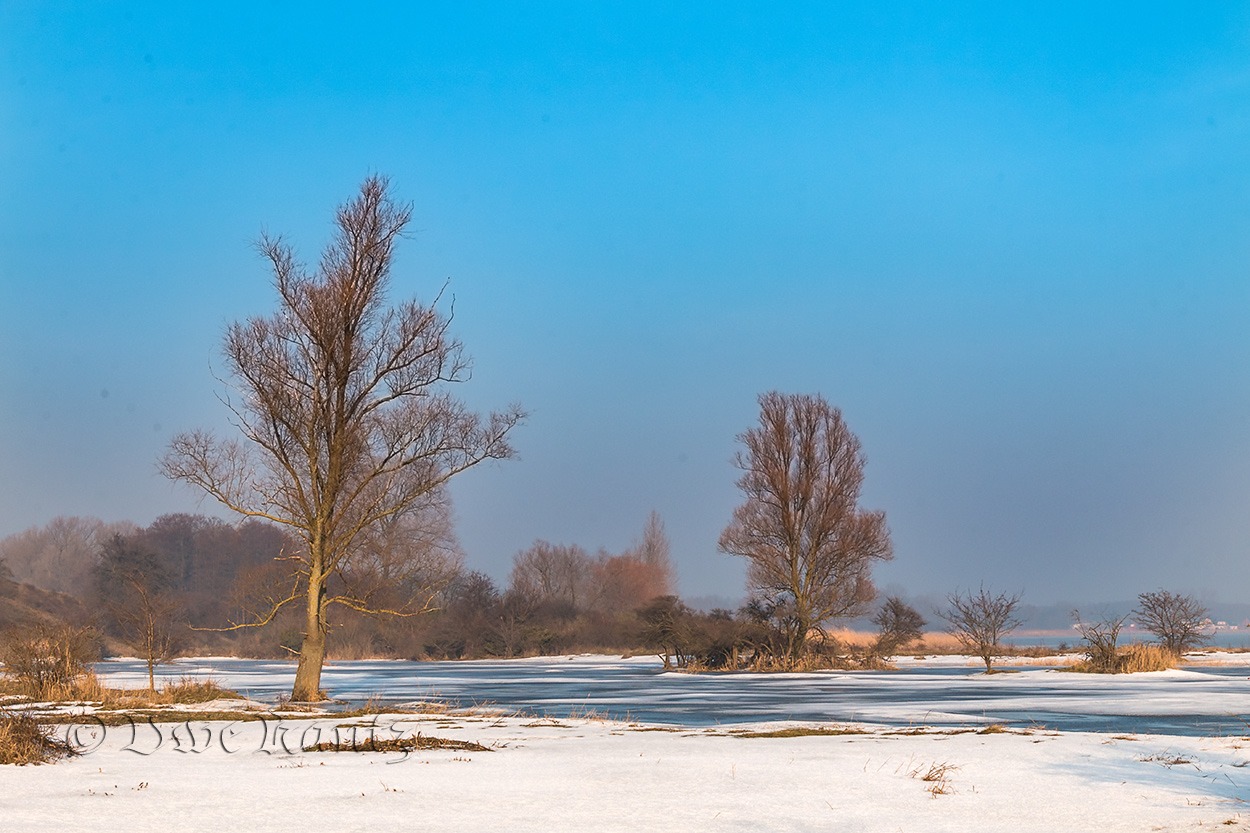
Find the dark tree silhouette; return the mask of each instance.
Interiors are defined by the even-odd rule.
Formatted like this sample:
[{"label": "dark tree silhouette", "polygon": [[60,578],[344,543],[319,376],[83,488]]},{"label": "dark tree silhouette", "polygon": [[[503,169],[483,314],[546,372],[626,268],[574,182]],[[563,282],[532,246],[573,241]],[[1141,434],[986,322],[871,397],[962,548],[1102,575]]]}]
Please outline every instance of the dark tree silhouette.
[{"label": "dark tree silhouette", "polygon": [[873,646],[873,653],[879,657],[891,657],[911,643],[921,638],[926,621],[919,612],[896,596],[890,596],[885,600],[871,621],[878,626],[878,635]]}]

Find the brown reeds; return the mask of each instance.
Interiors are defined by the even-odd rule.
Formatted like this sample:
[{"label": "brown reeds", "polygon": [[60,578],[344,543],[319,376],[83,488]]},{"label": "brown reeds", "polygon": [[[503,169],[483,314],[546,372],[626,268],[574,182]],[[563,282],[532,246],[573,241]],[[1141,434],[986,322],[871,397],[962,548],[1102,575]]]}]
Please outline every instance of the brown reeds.
[{"label": "brown reeds", "polygon": [[54,736],[52,728],[41,723],[29,714],[18,712],[0,712],[0,765],[7,764],[19,765],[48,763],[76,754],[72,746],[66,742]]}]

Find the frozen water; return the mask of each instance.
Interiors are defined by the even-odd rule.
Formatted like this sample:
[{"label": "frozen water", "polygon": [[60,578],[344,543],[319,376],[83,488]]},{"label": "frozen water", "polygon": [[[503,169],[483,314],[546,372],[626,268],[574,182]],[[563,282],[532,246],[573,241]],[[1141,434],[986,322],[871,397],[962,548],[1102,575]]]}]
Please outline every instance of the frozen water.
[{"label": "frozen water", "polygon": [[[665,672],[655,658],[569,657],[457,662],[341,661],[326,665],[322,686],[331,697],[354,704],[373,698],[394,702],[435,699],[464,705],[489,704],[503,709],[558,716],[587,712],[654,723],[694,726],[786,720],[946,726],[996,722],[1019,726],[1039,724],[1066,731],[1103,731],[1200,736],[1246,734],[1242,716],[1250,717],[1250,669],[1243,665],[1196,667],[1136,675],[1089,675],[1039,667],[988,676],[973,666],[917,663],[892,671],[819,672],[795,674],[692,674]],[[295,663],[227,658],[182,659],[159,670],[164,678],[211,675],[221,684],[254,698],[273,700],[291,690]],[[97,665],[97,670],[110,685],[145,686],[147,670],[136,660],[115,660]]]}]

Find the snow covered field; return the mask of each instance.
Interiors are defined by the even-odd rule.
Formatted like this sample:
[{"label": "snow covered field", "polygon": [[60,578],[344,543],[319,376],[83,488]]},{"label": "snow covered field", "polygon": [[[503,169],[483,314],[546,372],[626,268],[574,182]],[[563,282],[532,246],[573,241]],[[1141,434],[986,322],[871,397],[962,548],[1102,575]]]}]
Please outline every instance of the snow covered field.
[{"label": "snow covered field", "polygon": [[[1120,677],[1099,677],[1036,669],[988,677],[946,658],[913,662],[910,669],[883,674],[681,675],[659,673],[650,659],[575,657],[500,663],[423,664],[423,685],[448,687],[458,672],[475,687],[531,696],[547,682],[549,712],[614,698],[616,705],[650,703],[670,717],[662,723],[578,717],[472,713],[383,716],[372,730],[383,738],[412,733],[478,742],[492,751],[433,750],[411,753],[303,752],[305,746],[369,721],[330,716],[269,718],[266,722],[199,722],[73,729],[86,754],[51,766],[0,768],[0,831],[332,830],[543,831],[625,830],[1054,831],[1182,830],[1250,825],[1242,800],[1250,796],[1250,731],[1236,716],[1250,714],[1248,667],[1230,664]],[[1159,733],[1058,731],[1027,725],[984,732],[985,724],[1002,705],[1038,712],[1127,715],[1158,720],[1161,713],[1222,716],[1238,731]],[[290,686],[289,664],[200,659],[166,672],[176,679],[195,666],[227,685]],[[411,674],[411,663],[336,663],[327,670],[327,687],[340,693],[377,688]],[[840,708],[869,689],[887,690],[856,719],[780,719],[805,693],[817,712]],[[765,719],[707,720],[708,710],[761,712],[772,695],[781,701]],[[138,671],[116,662],[105,673],[107,683],[139,685]],[[927,697],[942,702],[940,721],[912,719]],[[823,729],[824,735],[786,732],[800,727]],[[1208,661],[1243,662],[1237,654]]]},{"label": "snow covered field", "polygon": [[[401,830],[434,831],[760,830],[917,831],[1091,831],[1186,830],[1243,821],[1242,798],[1250,793],[1250,749],[1242,739],[1160,736],[1118,736],[1084,733],[903,734],[871,728],[866,734],[793,737],[741,737],[727,729],[665,730],[610,721],[478,716],[406,718],[398,730],[480,742],[491,752],[430,751],[417,753],[304,753],[301,746],[327,736],[304,732],[314,725],[330,733],[340,720],[164,725],[160,746],[153,729],[97,731],[99,746],[83,756],[51,766],[0,768],[0,826],[6,831],[327,831]],[[752,726],[771,731],[793,723]]]}]

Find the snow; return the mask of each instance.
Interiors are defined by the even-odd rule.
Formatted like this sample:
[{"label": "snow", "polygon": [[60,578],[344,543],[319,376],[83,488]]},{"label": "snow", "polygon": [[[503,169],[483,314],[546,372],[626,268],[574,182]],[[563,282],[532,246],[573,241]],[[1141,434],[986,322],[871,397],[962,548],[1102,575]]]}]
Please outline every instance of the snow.
[{"label": "snow", "polygon": [[[1245,739],[1102,735],[1093,733],[900,734],[867,726],[867,734],[744,739],[727,728],[661,731],[639,724],[587,719],[426,715],[404,718],[397,730],[474,741],[493,748],[490,752],[427,751],[418,753],[303,753],[300,744],[326,738],[342,720],[286,720],[280,724],[164,724],[159,747],[154,729],[96,731],[95,748],[80,757],[50,766],[0,768],[0,816],[5,831],[231,831],[415,829],[472,831],[701,830],[977,830],[1054,831],[1185,829],[1237,819],[1250,786]],[[921,778],[935,764],[949,766],[943,795]],[[768,723],[750,728],[775,729],[788,724]]]},{"label": "snow", "polygon": [[[1020,724],[1004,731],[978,732],[996,711],[1134,715],[1250,713],[1245,667],[1197,667],[1113,678],[1026,667],[1018,673],[987,676],[968,667],[914,668],[890,674],[690,675],[660,673],[651,658],[578,657],[423,666],[432,678],[448,685],[456,671],[481,686],[568,689],[609,682],[586,702],[552,695],[550,704],[583,717],[468,711],[348,719],[331,715],[270,717],[263,722],[191,722],[66,729],[86,753],[48,767],[0,767],[0,831],[292,830],[688,830],[991,831],[1184,830],[1232,821],[1238,830],[1250,788],[1250,742],[1245,724],[1222,734],[1059,731]],[[790,708],[804,692],[819,701],[841,686],[855,693],[884,688],[866,715],[846,720],[706,720],[706,709],[726,711],[741,698],[757,704],[776,694]],[[479,742],[490,752],[435,750],[412,753],[305,753],[303,746],[347,734],[349,724],[384,737],[413,733]],[[197,667],[229,686],[238,678],[289,687],[294,669],[288,664],[200,658],[162,672],[175,680]],[[388,674],[411,675],[411,663],[333,663],[326,678],[344,689],[378,688]],[[585,717],[602,699],[619,705],[656,700],[672,715],[695,714],[698,721],[643,722]],[[796,728],[852,729],[863,733],[743,738],[745,732]],[[258,707],[251,701],[206,703],[205,710]],[[119,665],[104,677],[114,685],[135,673]],[[945,777],[926,782],[922,777],[936,767]],[[914,718],[929,703],[929,720]]]}]

